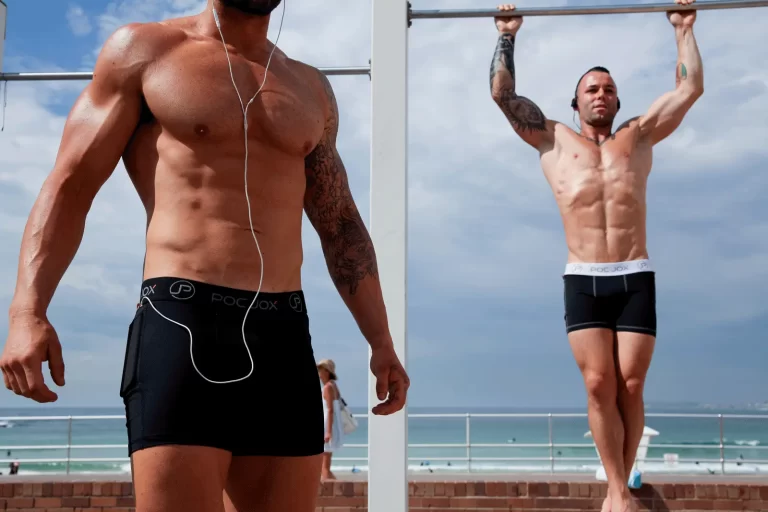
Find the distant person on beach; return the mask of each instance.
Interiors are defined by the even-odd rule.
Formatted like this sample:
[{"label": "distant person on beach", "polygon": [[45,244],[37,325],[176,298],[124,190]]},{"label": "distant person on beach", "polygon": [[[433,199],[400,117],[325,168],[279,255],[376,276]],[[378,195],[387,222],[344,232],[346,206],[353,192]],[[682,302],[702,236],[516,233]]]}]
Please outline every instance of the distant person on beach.
[{"label": "distant person on beach", "polygon": [[[131,310],[121,382],[114,383],[124,403],[137,512],[314,512],[324,453],[323,412],[302,282],[302,223],[305,216],[317,234],[331,280],[371,350],[370,364],[378,400],[371,414],[388,416],[404,409],[410,381],[395,351],[388,321],[374,244],[358,209],[337,144],[340,113],[330,81],[320,70],[289,57],[267,38],[271,15],[281,0],[210,0],[199,14],[158,22],[132,23],[116,30],[105,42],[96,61],[93,76],[68,115],[56,161],[33,206],[21,242],[17,280],[9,312],[9,333],[0,362],[6,388],[43,404],[59,398],[43,378],[42,363],[47,361],[55,385],[66,384],[62,346],[49,319],[49,305],[83,238],[87,216],[99,191],[122,160],[147,216],[130,219],[145,232],[142,282],[136,282],[136,306]],[[81,296],[86,325],[104,315],[99,286]],[[308,1],[287,2],[287,17],[300,16]]]},{"label": "distant person on beach", "polygon": [[[617,85],[607,67],[593,66],[577,80],[570,106],[579,119],[579,132],[547,117],[537,104],[518,90],[515,51],[521,48],[528,59],[535,59],[530,48],[522,48],[518,35],[524,17],[515,15],[514,5],[501,5],[495,21],[498,36],[490,70],[490,94],[518,136],[538,153],[545,179],[550,183],[563,221],[568,255],[563,277],[565,326],[571,348],[587,391],[589,424],[606,471],[609,487],[602,511],[624,512],[638,510],[627,486],[644,428],[643,388],[654,350],[657,332],[655,272],[649,258],[646,241],[646,189],[653,162],[653,147],[671,135],[704,92],[703,66],[693,31],[696,10],[675,11],[675,7],[693,5],[694,0],[670,0],[667,15],[675,33],[669,42],[677,52],[675,87],[655,100],[644,114],[627,120],[614,129],[614,121],[621,107]],[[597,40],[596,52],[608,43],[598,29],[584,34]]]},{"label": "distant person on beach", "polygon": [[321,471],[321,480],[336,480],[335,476],[331,470],[331,466],[333,453],[337,451],[342,447],[344,434],[341,421],[341,397],[337,382],[336,367],[334,361],[329,359],[325,359],[316,364],[322,385],[322,393],[325,424],[323,464]]}]

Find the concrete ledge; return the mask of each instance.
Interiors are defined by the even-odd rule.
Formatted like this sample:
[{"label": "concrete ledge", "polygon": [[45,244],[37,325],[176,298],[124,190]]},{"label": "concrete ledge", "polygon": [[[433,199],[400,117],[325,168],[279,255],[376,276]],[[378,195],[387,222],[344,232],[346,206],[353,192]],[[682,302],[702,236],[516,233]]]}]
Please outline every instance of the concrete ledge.
[{"label": "concrete ledge", "polygon": [[[606,485],[602,483],[557,479],[550,476],[550,481],[521,478],[515,479],[489,478],[485,481],[431,480],[412,480],[409,486],[410,512],[533,511],[551,510],[560,511],[576,511],[599,510],[606,492]],[[132,483],[117,475],[113,478],[93,481],[38,479],[5,477],[0,482],[0,510],[34,510],[38,512],[75,512],[83,510],[90,512],[132,512],[135,506]],[[697,482],[692,480],[686,483],[664,482],[648,483],[634,493],[640,502],[642,510],[663,512],[677,510],[687,511],[726,510],[768,511],[768,479],[746,479],[742,482],[717,482],[702,478]],[[319,484],[318,512],[336,512],[365,511],[367,504],[367,482],[341,480]]]}]

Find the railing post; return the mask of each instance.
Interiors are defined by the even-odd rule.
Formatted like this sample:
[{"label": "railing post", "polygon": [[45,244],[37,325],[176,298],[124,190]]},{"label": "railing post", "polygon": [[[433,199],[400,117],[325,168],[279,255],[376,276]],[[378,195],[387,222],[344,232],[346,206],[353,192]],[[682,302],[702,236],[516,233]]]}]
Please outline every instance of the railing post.
[{"label": "railing post", "polygon": [[72,434],[72,427],[73,423],[72,420],[72,416],[68,416],[68,432],[67,453],[66,470],[66,474],[70,474],[70,460],[71,456]]},{"label": "railing post", "polygon": [[465,420],[466,422],[466,429],[465,427],[466,435],[466,448],[467,466],[468,464],[467,471],[471,473],[471,429],[470,425],[471,421],[470,422],[471,415],[468,413]]},{"label": "railing post", "polygon": [[719,420],[720,438],[720,450],[721,472],[723,474],[725,474],[725,463],[724,440],[724,418],[722,413],[718,415]]},{"label": "railing post", "polygon": [[554,448],[553,441],[553,417],[551,413],[549,413],[548,416],[549,445],[550,451],[550,468],[552,474],[555,470]]}]

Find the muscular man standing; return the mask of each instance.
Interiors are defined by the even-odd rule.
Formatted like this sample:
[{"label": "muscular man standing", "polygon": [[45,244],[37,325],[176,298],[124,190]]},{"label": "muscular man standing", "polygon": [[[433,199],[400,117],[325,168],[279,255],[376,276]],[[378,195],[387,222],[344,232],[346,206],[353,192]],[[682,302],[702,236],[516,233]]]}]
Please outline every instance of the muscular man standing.
[{"label": "muscular man standing", "polygon": [[91,202],[122,158],[147,212],[145,267],[134,319],[130,326],[120,392],[125,404],[137,512],[314,511],[324,447],[322,402],[301,281],[303,211],[318,232],[331,278],[372,349],[371,365],[381,402],[372,412],[389,415],[404,407],[409,380],[394,351],[381,291],[374,248],[349,189],[346,172],[336,148],[339,114],[331,85],[318,70],[287,57],[267,40],[268,19],[281,0],[210,0],[202,14],[158,23],[133,24],[120,28],[106,42],[96,64],[94,78],[76,102],[68,118],[57,159],[32,210],[22,241],[17,284],[10,311],[10,331],[0,363],[7,389],[38,402],[54,402],[58,396],[45,385],[40,365],[47,360],[55,383],[64,386],[64,365],[59,341],[46,313],[57,286],[79,247]]},{"label": "muscular man standing", "polygon": [[[495,18],[499,36],[490,75],[491,94],[520,138],[539,151],[544,175],[553,189],[562,217],[569,254],[564,277],[565,299],[565,322],[572,351],[583,376],[587,392],[589,424],[609,480],[609,493],[602,510],[622,511],[635,510],[627,483],[644,427],[643,387],[654,349],[656,333],[655,277],[646,246],[646,186],[651,167],[653,146],[671,134],[703,92],[702,64],[692,29],[696,16],[695,11],[670,11],[667,16],[674,28],[678,48],[677,87],[654,102],[646,114],[629,120],[612,132],[613,123],[620,106],[617,88],[607,68],[593,67],[579,80],[572,105],[582,124],[578,134],[565,125],[548,119],[533,101],[517,94],[513,52],[522,17],[510,15],[515,7],[505,4],[499,9],[510,14]],[[678,5],[690,5],[694,0],[675,0]]]}]

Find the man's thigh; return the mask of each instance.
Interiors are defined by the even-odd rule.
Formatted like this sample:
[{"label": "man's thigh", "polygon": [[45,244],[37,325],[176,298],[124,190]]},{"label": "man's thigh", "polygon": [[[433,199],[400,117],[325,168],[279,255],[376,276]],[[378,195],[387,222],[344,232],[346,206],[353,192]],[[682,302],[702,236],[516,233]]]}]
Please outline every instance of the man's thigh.
[{"label": "man's thigh", "polygon": [[224,500],[226,512],[315,512],[318,493],[323,454],[301,457],[249,456],[233,457],[229,469]]},{"label": "man's thigh", "polygon": [[627,388],[633,392],[641,391],[649,369],[655,349],[656,338],[652,335],[633,332],[619,331],[617,335],[618,341],[618,362],[619,370],[618,374],[620,387]]},{"label": "man's thigh", "polygon": [[232,454],[223,450],[207,447],[174,445],[148,448],[136,451],[132,456],[132,468],[137,512],[224,512],[222,495]]}]

